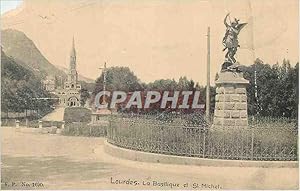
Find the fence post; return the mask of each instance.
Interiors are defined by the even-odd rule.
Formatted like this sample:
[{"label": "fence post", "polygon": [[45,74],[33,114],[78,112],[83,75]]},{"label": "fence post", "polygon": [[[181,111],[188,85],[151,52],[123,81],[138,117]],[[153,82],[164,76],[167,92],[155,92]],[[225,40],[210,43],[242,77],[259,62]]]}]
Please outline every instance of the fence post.
[{"label": "fence post", "polygon": [[28,129],[29,125],[29,121],[27,117],[26,119],[26,126]]},{"label": "fence post", "polygon": [[206,140],[206,129],[204,124],[203,133],[203,156],[201,157],[205,158],[205,154],[206,148],[205,149],[206,146],[206,142],[205,144]]},{"label": "fence post", "polygon": [[253,160],[254,152],[254,127],[251,127],[251,160]]},{"label": "fence post", "polygon": [[16,120],[16,128],[19,128],[19,125],[20,121],[18,120]]},{"label": "fence post", "polygon": [[107,139],[108,141],[109,137],[109,133],[110,134],[109,130],[111,129],[112,113],[109,115],[108,116],[108,124],[109,125],[105,126],[104,131],[104,135]]},{"label": "fence post", "polygon": [[80,135],[79,134],[79,126],[81,124],[79,124],[77,125],[76,126],[76,136]]},{"label": "fence post", "polygon": [[61,129],[64,129],[65,127],[65,121],[62,121]]},{"label": "fence post", "polygon": [[[165,143],[164,143],[164,129],[167,129],[163,127],[161,136],[163,136],[161,137],[161,149],[162,151],[165,151]],[[142,137],[143,137],[143,133],[142,133]],[[143,131],[142,131],[143,132]]]},{"label": "fence post", "polygon": [[108,120],[109,118],[108,122],[109,122],[108,126],[106,126],[105,131],[104,133],[105,137],[109,138],[109,135],[108,135],[111,128],[112,115],[111,113],[109,117]]},{"label": "fence post", "polygon": [[111,121],[110,126],[110,127],[108,131],[109,131],[108,134],[108,139],[111,140],[112,140],[113,129],[113,125]]},{"label": "fence post", "polygon": [[[111,139],[114,143],[115,141],[116,129],[116,125],[112,125],[114,126],[111,126]],[[117,120],[119,120],[118,118]],[[119,121],[118,122],[119,124]]]},{"label": "fence post", "polygon": [[92,128],[90,124],[89,126],[89,135],[91,138],[92,134]]}]

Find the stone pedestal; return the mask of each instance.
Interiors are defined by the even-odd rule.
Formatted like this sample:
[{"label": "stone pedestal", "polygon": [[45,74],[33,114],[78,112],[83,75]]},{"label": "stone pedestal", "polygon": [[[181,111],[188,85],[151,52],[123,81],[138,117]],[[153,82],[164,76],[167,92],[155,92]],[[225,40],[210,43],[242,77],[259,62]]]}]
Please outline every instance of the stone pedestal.
[{"label": "stone pedestal", "polygon": [[249,83],[249,81],[243,78],[243,73],[224,72],[220,72],[219,78],[216,82],[216,88],[215,107],[213,123],[213,128],[224,127],[230,127],[243,128],[248,127],[247,101],[247,96],[246,87]]}]

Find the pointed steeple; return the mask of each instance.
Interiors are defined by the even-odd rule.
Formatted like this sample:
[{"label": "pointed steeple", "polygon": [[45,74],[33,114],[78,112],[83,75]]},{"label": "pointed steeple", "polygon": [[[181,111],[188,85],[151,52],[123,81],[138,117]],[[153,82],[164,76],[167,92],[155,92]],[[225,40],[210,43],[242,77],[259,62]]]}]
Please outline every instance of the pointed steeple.
[{"label": "pointed steeple", "polygon": [[69,67],[70,70],[74,69],[72,70],[76,69],[76,57],[75,42],[74,37],[73,35],[72,46],[72,47],[70,55],[70,69]]},{"label": "pointed steeple", "polygon": [[71,57],[75,57],[76,59],[76,55],[75,44],[74,36],[73,35],[72,43],[71,56]]},{"label": "pointed steeple", "polygon": [[76,56],[75,43],[74,36],[72,42],[72,47],[70,55],[70,61],[69,70],[68,77],[68,81],[73,83],[77,83],[77,81],[78,75],[76,69]]}]

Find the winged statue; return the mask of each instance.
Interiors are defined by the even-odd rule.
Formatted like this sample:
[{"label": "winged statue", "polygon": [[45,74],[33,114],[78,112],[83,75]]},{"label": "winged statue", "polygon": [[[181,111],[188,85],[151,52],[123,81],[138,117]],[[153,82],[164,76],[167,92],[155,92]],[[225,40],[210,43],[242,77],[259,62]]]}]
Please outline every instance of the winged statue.
[{"label": "winged statue", "polygon": [[223,50],[224,52],[227,48],[227,52],[225,56],[226,60],[225,62],[227,66],[227,67],[235,64],[236,63],[236,59],[234,57],[237,51],[238,47],[240,47],[238,40],[238,36],[241,30],[247,23],[239,23],[239,19],[234,18],[234,20],[228,24],[228,18],[230,21],[230,17],[228,12],[224,20],[224,23],[226,27],[226,32],[222,42],[225,48]]}]

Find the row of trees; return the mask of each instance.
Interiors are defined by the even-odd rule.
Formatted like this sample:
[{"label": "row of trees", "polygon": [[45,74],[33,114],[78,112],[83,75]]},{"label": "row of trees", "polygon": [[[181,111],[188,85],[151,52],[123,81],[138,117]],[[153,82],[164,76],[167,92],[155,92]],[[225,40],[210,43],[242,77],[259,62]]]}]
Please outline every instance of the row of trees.
[{"label": "row of trees", "polygon": [[[251,82],[247,88],[248,100],[248,111],[249,115],[255,115],[275,117],[287,117],[296,118],[298,113],[298,74],[299,66],[298,62],[293,68],[288,60],[283,60],[282,64],[278,63],[272,66],[264,63],[261,60],[257,59],[253,65],[244,68],[244,77]],[[140,81],[128,67],[112,67],[107,69],[107,77],[106,90],[111,91],[115,91],[115,90],[128,92],[137,91],[158,90],[156,91],[179,90],[177,91],[188,90],[192,91],[199,90],[201,93],[200,103],[205,103],[206,95],[206,87],[200,85],[192,80],[188,80],[187,77],[180,77],[178,81],[171,79],[164,79],[156,80],[147,84]],[[96,81],[96,86],[92,96],[94,96],[103,89],[103,73]],[[210,98],[211,102],[209,111],[214,112],[215,96],[215,87],[210,87]],[[255,70],[256,72],[256,78],[257,88],[255,88]],[[217,79],[218,74],[216,76]]]},{"label": "row of trees", "polygon": [[[248,99],[248,113],[251,115],[269,116],[280,117],[286,117],[297,118],[298,114],[298,83],[299,63],[292,67],[288,60],[283,60],[282,64],[277,63],[274,65],[264,64],[262,60],[257,59],[254,64],[250,66],[245,68],[244,77],[250,81],[250,84],[247,89]],[[255,88],[255,70],[256,72],[256,78],[257,88]],[[255,95],[257,91],[257,97]]]},{"label": "row of trees", "polygon": [[[164,79],[156,80],[153,82],[147,84],[140,81],[134,73],[127,67],[109,67],[106,72],[106,91],[123,91],[127,92],[140,91],[144,91],[153,90],[162,92],[163,91],[195,91],[197,90],[201,92],[205,93],[205,87],[200,85],[192,80],[187,79],[187,77],[180,77],[178,81],[174,79]],[[99,92],[103,90],[103,83],[104,79],[103,73],[96,81],[95,89],[93,93],[93,97]],[[205,98],[204,94],[202,94],[199,101],[201,103],[205,103]],[[214,94],[212,94],[212,105],[211,109],[213,110],[214,102]],[[214,88],[212,88],[212,92],[215,92]],[[92,100],[92,104],[94,100],[92,97],[91,102]]]},{"label": "row of trees", "polygon": [[[199,84],[194,82],[192,79],[188,81],[187,77],[180,77],[178,81],[174,79],[164,79],[156,80],[147,84],[148,83],[141,82],[133,72],[127,67],[109,67],[106,72],[106,90],[111,91],[115,91],[115,90],[128,92],[139,91],[154,90],[158,91],[175,90],[181,91],[182,90],[199,90],[204,87],[199,86]],[[96,81],[94,93],[95,94],[99,92],[103,89],[103,84],[104,78],[103,73]]]}]

